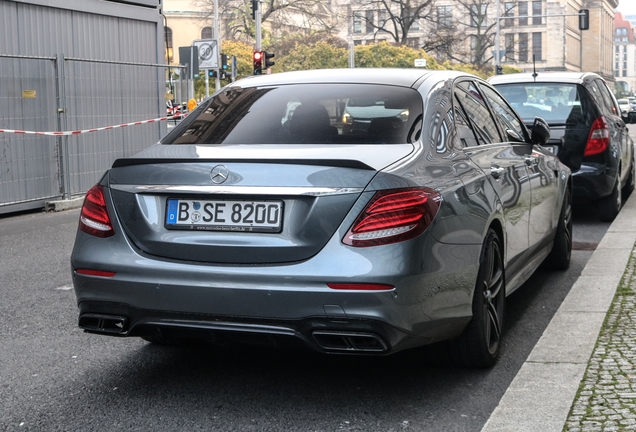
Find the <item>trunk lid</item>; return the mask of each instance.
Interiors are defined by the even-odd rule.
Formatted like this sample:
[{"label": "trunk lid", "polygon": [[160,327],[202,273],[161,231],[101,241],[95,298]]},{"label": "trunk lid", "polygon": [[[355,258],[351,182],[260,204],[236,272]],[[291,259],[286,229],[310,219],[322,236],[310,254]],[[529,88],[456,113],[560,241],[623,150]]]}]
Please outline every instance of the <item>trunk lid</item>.
[{"label": "trunk lid", "polygon": [[[136,157],[116,161],[109,173],[110,194],[119,220],[129,238],[143,252],[163,258],[206,263],[235,264],[271,264],[305,260],[319,252],[334,234],[362,192],[378,171],[412,153],[412,144],[389,145],[297,146],[196,146],[186,145],[174,146],[156,145]],[[265,213],[269,207],[272,224],[259,224],[258,218],[249,212],[258,206],[262,207],[261,219],[265,220]],[[166,223],[169,214],[186,215],[179,225]],[[214,218],[214,211],[218,206],[221,217]],[[219,220],[224,221],[225,225],[213,224]],[[237,204],[239,213],[231,213]],[[238,223],[230,222],[236,214]],[[187,205],[187,212],[179,213]],[[196,205],[199,216],[194,215]]]}]

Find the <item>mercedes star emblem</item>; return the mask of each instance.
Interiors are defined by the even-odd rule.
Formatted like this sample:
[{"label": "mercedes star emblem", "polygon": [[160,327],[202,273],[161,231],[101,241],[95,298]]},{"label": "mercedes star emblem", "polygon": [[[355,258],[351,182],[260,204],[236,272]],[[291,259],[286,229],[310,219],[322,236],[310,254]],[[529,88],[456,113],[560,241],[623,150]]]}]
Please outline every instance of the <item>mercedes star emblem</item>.
[{"label": "mercedes star emblem", "polygon": [[212,181],[216,184],[220,184],[225,182],[227,179],[229,175],[229,171],[227,167],[223,165],[217,165],[211,170],[210,177]]}]

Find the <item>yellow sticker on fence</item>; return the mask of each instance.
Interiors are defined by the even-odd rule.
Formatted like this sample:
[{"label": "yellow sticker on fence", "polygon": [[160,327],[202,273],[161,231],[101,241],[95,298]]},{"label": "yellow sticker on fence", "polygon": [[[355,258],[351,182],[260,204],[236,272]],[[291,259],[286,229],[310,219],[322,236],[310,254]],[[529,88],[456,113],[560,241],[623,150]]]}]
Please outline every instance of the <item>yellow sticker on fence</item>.
[{"label": "yellow sticker on fence", "polygon": [[34,90],[24,90],[22,93],[22,97],[25,98],[36,98],[36,91]]},{"label": "yellow sticker on fence", "polygon": [[165,95],[165,99],[168,100],[174,100],[174,95],[170,93],[166,93]]}]

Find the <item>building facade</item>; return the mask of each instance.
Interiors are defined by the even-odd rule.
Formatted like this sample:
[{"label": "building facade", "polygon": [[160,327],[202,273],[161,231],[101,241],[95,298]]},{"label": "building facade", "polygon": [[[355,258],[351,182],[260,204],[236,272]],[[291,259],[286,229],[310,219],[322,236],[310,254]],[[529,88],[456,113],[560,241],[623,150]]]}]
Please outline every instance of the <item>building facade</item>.
[{"label": "building facade", "polygon": [[617,85],[624,92],[633,95],[636,90],[636,38],[634,25],[620,13],[616,11],[614,22],[614,74]]},{"label": "building facade", "polygon": [[[614,10],[618,5],[618,0],[538,0],[534,1],[500,0],[500,50],[502,54],[502,63],[517,67],[527,72],[536,67],[536,71],[591,71],[599,73],[611,84],[614,80],[613,63],[613,30]],[[481,64],[494,62],[496,17],[496,0],[474,0],[470,2],[455,0],[437,0],[433,9],[412,25],[403,43],[415,48],[431,46],[431,37],[437,38],[440,49],[434,48],[429,52],[442,61],[446,60]],[[377,7],[382,2],[366,0],[342,0],[341,4],[350,17],[349,26],[341,29],[340,36],[352,40],[357,44],[366,44],[386,40],[393,43],[390,32],[383,32],[380,28],[386,20],[386,12]],[[577,13],[582,9],[588,9],[590,13],[590,30],[579,30],[579,16],[562,16]],[[444,45],[444,34],[448,35],[448,44]],[[387,25],[392,26],[390,20]]]}]

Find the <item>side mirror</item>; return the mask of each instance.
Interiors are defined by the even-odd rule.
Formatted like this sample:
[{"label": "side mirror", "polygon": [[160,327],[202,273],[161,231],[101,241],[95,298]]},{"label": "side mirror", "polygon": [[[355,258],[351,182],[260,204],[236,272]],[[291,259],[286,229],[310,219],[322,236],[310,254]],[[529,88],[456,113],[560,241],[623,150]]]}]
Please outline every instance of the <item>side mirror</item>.
[{"label": "side mirror", "polygon": [[532,144],[536,144],[543,145],[547,144],[550,138],[550,129],[548,124],[543,118],[539,117],[535,117],[535,118],[531,133],[531,140]]}]

